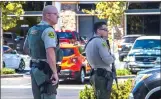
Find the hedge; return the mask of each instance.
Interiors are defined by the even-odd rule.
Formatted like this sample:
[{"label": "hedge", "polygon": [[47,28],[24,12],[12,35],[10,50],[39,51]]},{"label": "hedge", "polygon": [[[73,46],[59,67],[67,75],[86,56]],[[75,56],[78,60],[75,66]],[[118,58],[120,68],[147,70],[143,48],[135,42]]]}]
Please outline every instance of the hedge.
[{"label": "hedge", "polygon": [[[112,89],[111,95],[110,99],[128,99],[128,97],[132,88],[132,80],[130,79],[124,82],[125,83],[120,83],[118,84],[119,90],[117,88],[116,84],[113,84]],[[94,89],[90,86],[85,85],[85,88],[84,89],[80,91],[79,95],[79,99],[96,99],[94,92]]]},{"label": "hedge", "polygon": [[118,69],[117,71],[116,69],[117,76],[120,76],[131,75],[131,72],[127,69]]},{"label": "hedge", "polygon": [[15,74],[15,70],[13,69],[5,68],[3,68],[0,70],[1,74]]}]

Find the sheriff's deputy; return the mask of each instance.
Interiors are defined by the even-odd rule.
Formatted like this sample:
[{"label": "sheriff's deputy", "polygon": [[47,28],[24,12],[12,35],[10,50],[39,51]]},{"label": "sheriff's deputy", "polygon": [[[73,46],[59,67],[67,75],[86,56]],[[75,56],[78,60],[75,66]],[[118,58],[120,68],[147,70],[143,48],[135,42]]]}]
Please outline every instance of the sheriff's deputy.
[{"label": "sheriff's deputy", "polygon": [[57,41],[57,36],[53,28],[53,25],[57,24],[58,18],[58,12],[57,8],[51,5],[49,5],[45,7],[42,12],[42,21],[38,24],[34,26],[29,29],[27,37],[24,44],[24,51],[30,55],[31,57],[31,65],[30,63],[31,70],[32,88],[34,99],[56,99],[57,90],[59,78],[58,77],[56,65],[56,52],[58,40]]},{"label": "sheriff's deputy", "polygon": [[98,22],[94,24],[94,30],[95,34],[88,42],[85,48],[85,50],[86,56],[88,61],[91,66],[92,69],[90,81],[92,85],[94,88],[97,99],[110,99],[111,90],[113,81],[111,66],[111,65],[115,60],[114,56],[110,54],[110,50],[108,46],[107,47],[106,39],[105,41],[104,37],[108,37],[108,31],[107,26],[105,22]]}]

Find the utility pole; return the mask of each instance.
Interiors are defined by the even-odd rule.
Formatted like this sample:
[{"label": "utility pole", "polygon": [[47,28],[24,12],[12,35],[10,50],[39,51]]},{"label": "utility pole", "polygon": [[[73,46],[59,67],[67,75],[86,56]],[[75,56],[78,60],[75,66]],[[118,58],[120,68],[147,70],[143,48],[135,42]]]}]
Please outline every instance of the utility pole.
[{"label": "utility pole", "polygon": [[3,56],[2,58],[3,54],[2,56],[3,52],[3,49],[2,51],[3,45],[3,39],[2,26],[2,8],[0,6],[0,67],[2,70],[3,64],[3,58],[2,60]]}]

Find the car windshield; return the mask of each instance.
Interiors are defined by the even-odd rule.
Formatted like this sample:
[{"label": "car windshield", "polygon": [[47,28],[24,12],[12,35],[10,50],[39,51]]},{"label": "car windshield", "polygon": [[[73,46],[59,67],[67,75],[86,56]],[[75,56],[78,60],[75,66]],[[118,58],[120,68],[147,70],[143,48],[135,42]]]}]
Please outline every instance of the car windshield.
[{"label": "car windshield", "polygon": [[74,50],[71,48],[61,48],[63,52],[63,56],[69,56],[74,54]]},{"label": "car windshield", "polygon": [[144,40],[137,40],[135,44],[134,45],[133,49],[161,49],[161,41],[159,40],[148,39]]},{"label": "car windshield", "polygon": [[138,37],[126,37],[124,38],[123,38],[122,42],[125,43],[134,43],[135,41]]},{"label": "car windshield", "polygon": [[71,32],[57,32],[57,36],[58,34],[59,38],[63,38],[72,39],[73,37]]},{"label": "car windshield", "polygon": [[9,46],[7,46],[3,45],[3,51],[7,51],[9,48],[10,50]]},{"label": "car windshield", "polygon": [[10,34],[3,34],[3,37],[6,38],[12,38],[12,35]]}]

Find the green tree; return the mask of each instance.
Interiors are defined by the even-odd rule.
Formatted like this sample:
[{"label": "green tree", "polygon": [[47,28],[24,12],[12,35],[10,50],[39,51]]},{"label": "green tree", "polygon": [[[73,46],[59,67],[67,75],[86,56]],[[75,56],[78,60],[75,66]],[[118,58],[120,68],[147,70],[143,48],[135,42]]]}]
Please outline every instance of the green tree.
[{"label": "green tree", "polygon": [[111,32],[113,33],[109,32],[111,34],[109,34],[108,38],[111,44],[113,40],[112,48],[114,52],[114,49],[115,49],[116,52],[116,47],[117,49],[116,45],[115,48],[114,48],[114,40],[116,36],[115,36],[116,35],[117,35],[120,36],[116,38],[121,38],[121,34],[122,34],[118,27],[121,23],[121,22],[123,19],[123,15],[126,8],[126,2],[121,1],[117,2],[100,2],[96,3],[96,9],[92,10],[94,9],[89,10],[83,9],[83,12],[90,14],[95,15],[100,19],[104,19],[108,20],[107,22],[109,29],[109,31],[115,31],[113,30],[116,29],[114,30],[118,32],[116,33],[115,34],[114,36],[114,33],[115,32]]},{"label": "green tree", "polygon": [[[16,1],[12,2],[0,2],[0,6],[2,10],[2,19],[3,27],[2,25],[3,29],[3,30],[7,30],[16,26],[17,19],[18,21],[20,19],[20,15],[24,14],[24,11],[22,7],[22,4],[26,3],[24,2],[17,2],[19,1],[15,2]],[[17,15],[13,17],[9,16],[6,15],[8,15],[10,14]]]},{"label": "green tree", "polygon": [[100,19],[107,19],[108,21],[108,25],[112,27],[115,26],[119,25],[121,24],[121,20],[123,16],[123,14],[126,8],[125,2],[119,1],[121,2],[100,2],[96,3],[96,9],[94,10],[89,10],[83,9],[83,12],[90,14],[95,15]]}]

